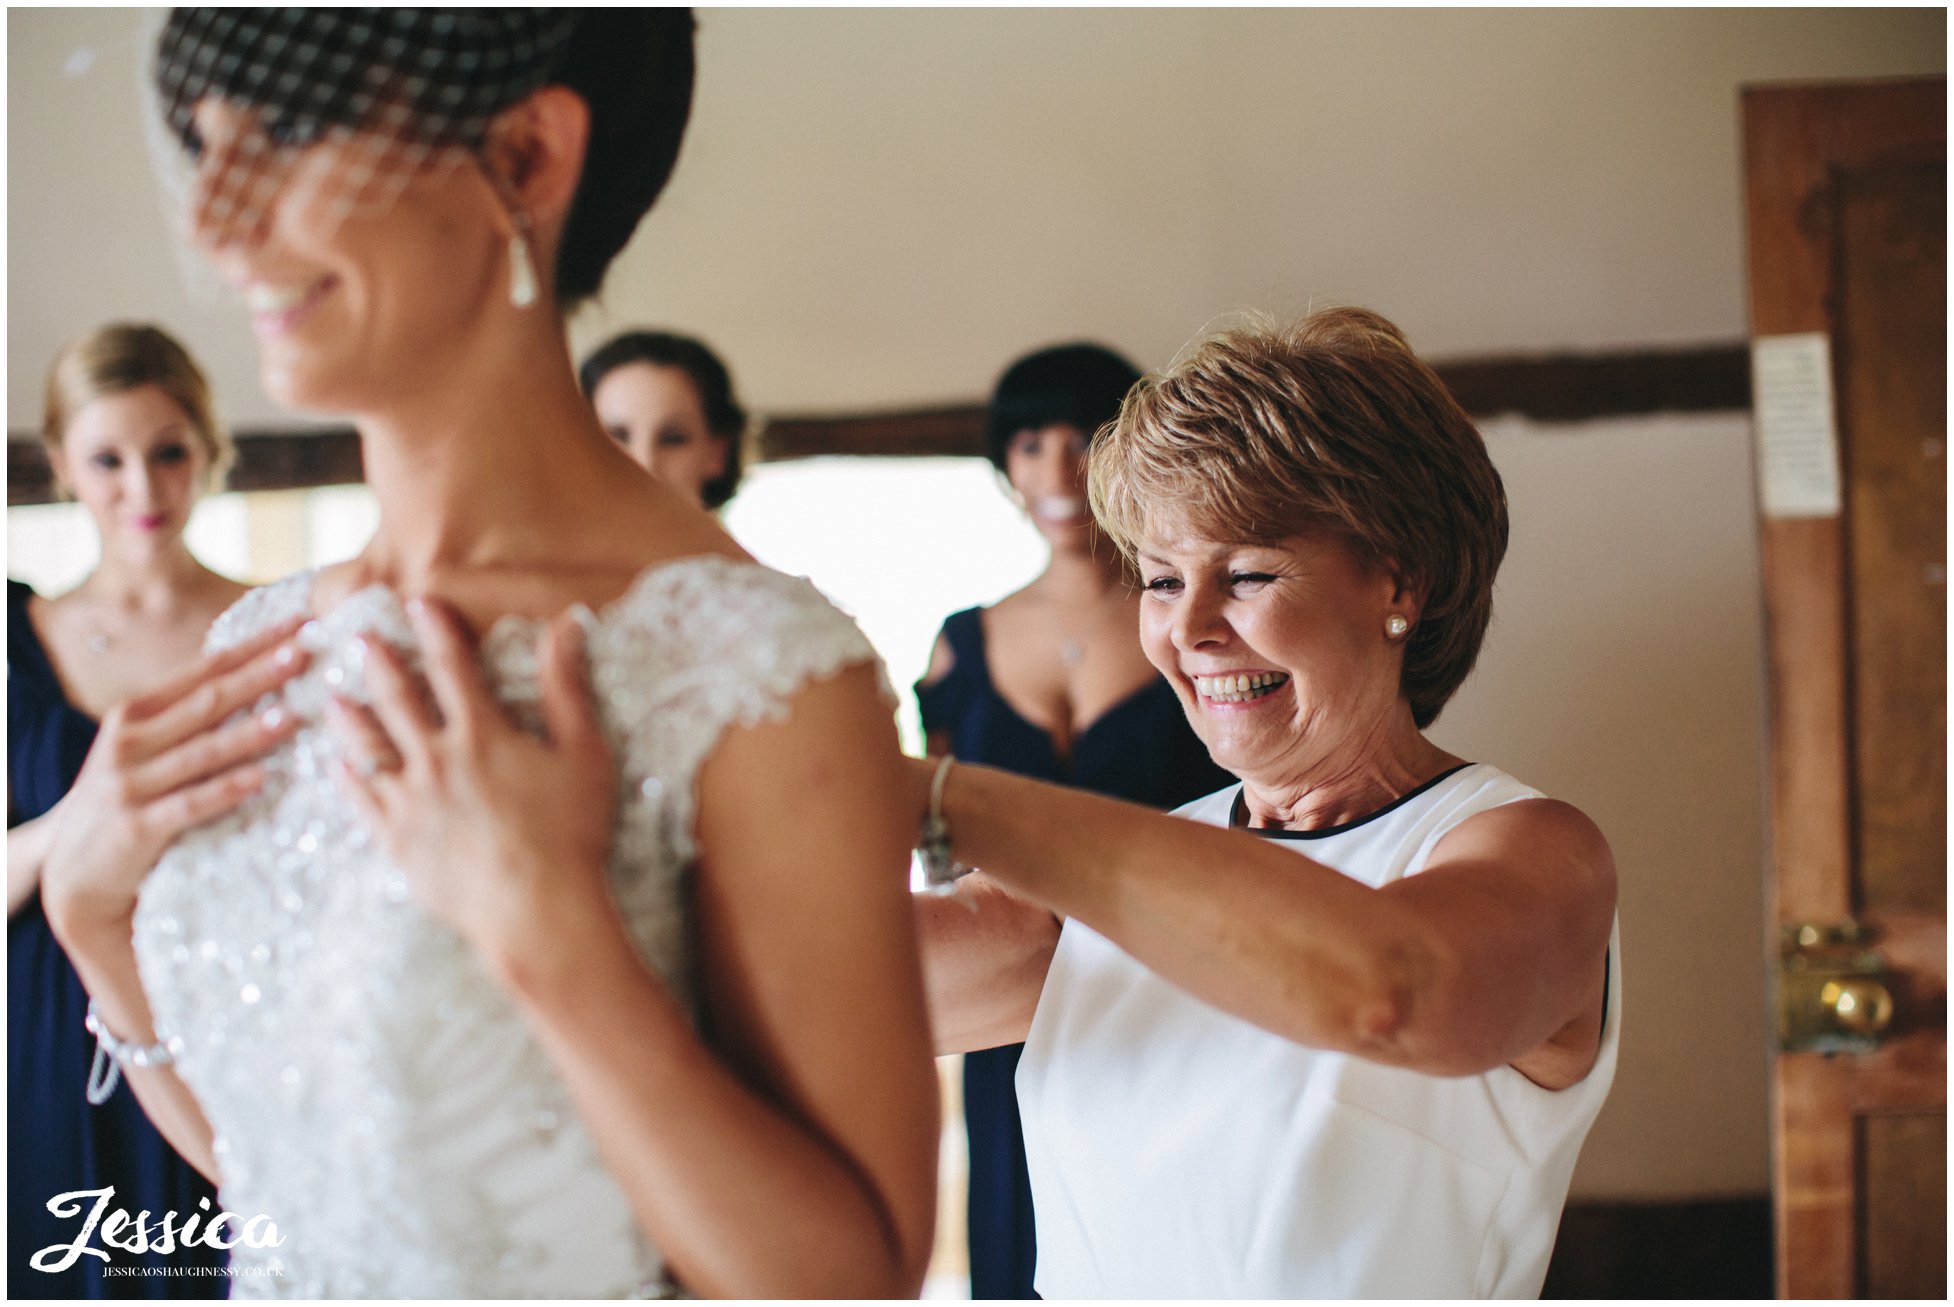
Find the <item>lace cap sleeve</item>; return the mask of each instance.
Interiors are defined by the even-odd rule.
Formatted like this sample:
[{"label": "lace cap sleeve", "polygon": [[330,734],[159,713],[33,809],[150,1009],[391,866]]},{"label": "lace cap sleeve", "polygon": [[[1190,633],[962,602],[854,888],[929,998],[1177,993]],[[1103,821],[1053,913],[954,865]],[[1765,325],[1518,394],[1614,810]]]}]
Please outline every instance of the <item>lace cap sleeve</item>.
[{"label": "lace cap sleeve", "polygon": [[876,662],[881,695],[893,706],[895,697],[873,648],[856,624],[804,578],[790,577],[756,564],[706,556],[653,571],[620,604],[612,625],[623,638],[649,639],[668,653],[658,697],[670,704],[682,700],[720,720],[713,731],[732,725],[752,726],[786,718],[790,699],[808,682],[827,678],[856,663]]},{"label": "lace cap sleeve", "polygon": [[307,611],[316,570],[308,570],[247,592],[221,614],[213,623],[205,637],[203,652],[207,655],[241,644],[267,628]]},{"label": "lace cap sleeve", "polygon": [[592,671],[598,696],[610,707],[615,744],[622,749],[627,771],[666,787],[671,841],[683,856],[692,853],[693,791],[698,768],[728,729],[786,720],[794,696],[807,685],[864,662],[876,666],[880,696],[893,714],[897,700],[875,651],[855,623],[807,581],[734,559],[706,556],[656,568],[605,614],[591,634]]}]

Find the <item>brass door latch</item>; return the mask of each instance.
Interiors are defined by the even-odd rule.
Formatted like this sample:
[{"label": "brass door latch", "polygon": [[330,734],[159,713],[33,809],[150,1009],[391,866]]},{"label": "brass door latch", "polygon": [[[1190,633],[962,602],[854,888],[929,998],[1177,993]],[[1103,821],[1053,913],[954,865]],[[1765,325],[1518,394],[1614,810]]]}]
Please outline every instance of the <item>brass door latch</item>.
[{"label": "brass door latch", "polygon": [[1778,985],[1778,1038],[1780,1051],[1860,1054],[1873,1051],[1882,1041],[1893,1019],[1893,1001],[1883,961],[1872,948],[1871,932],[1859,922],[1849,920],[1842,923],[1794,923],[1781,927]]}]

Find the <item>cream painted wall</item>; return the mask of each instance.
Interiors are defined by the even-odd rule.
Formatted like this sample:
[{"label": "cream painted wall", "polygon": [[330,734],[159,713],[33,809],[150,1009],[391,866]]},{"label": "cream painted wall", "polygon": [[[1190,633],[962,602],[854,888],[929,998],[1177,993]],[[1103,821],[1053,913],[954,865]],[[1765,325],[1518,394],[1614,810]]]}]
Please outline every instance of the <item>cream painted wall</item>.
[{"label": "cream painted wall", "polygon": [[1459,756],[1491,761],[1590,814],[1604,831],[1617,859],[1623,957],[1623,1031],[1618,1079],[1575,1172],[1575,1196],[1656,1198],[1735,1196],[1768,1188],[1767,1022],[1764,993],[1762,609],[1752,505],[1750,424],[1741,414],[1647,419],[1553,427],[1506,419],[1481,426],[1507,487],[1514,527],[1496,592],[1494,621],[1478,667],[1431,733]]},{"label": "cream painted wall", "polygon": [[[975,397],[1017,350],[1055,337],[1098,335],[1158,366],[1217,313],[1246,306],[1299,311],[1317,297],[1371,305],[1400,320],[1420,349],[1439,355],[1733,339],[1744,331],[1736,88],[1746,81],[1944,71],[1945,12],[1937,10],[1065,10],[705,10],[696,121],[674,182],[616,268],[603,306],[575,325],[578,343],[643,320],[683,324],[721,345],[760,410],[834,409]],[[171,253],[138,129],[140,11],[68,9],[9,12],[9,424],[33,425],[41,369],[58,342],[112,315],[150,315],[178,329],[209,362],[232,414],[255,423],[282,420],[257,389],[248,333],[234,308],[187,295]]]},{"label": "cream painted wall", "polygon": [[[1943,11],[1751,10],[1644,11],[712,10],[701,15],[701,88],[694,131],[672,188],[618,265],[605,304],[573,326],[580,345],[618,326],[656,320],[698,330],[724,348],[755,408],[798,411],[975,398],[1022,347],[1058,337],[1098,335],[1156,366],[1215,315],[1243,306],[1299,311],[1315,297],[1379,306],[1434,356],[1738,339],[1745,331],[1736,91],[1742,82],[1945,71]],[[1486,658],[1434,734],[1452,749],[1492,760],[1589,810],[1613,841],[1621,867],[1626,973],[1624,1067],[1576,1177],[1581,1195],[1650,1198],[1759,1192],[1767,1183],[1761,899],[1760,629],[1747,422],[1725,416],[1557,428],[1490,422],[1486,434],[1514,498],[1514,540]],[[130,10],[12,11],[9,15],[9,424],[35,424],[41,370],[57,342],[112,315],[160,318],[208,359],[233,416],[281,421],[256,390],[248,333],[233,307],[190,296],[174,264],[135,117],[138,23]]]}]

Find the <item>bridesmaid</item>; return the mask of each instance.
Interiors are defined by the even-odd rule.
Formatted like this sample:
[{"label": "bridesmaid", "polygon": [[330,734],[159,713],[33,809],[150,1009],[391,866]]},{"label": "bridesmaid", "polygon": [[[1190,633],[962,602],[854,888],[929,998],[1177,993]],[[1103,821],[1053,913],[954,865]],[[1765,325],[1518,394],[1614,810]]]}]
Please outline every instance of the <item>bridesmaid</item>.
[{"label": "bridesmaid", "polygon": [[106,710],[195,661],[210,622],[244,593],[244,587],[202,566],[182,538],[198,496],[219,483],[231,450],[213,415],[207,381],[181,345],[153,326],[119,324],[102,328],[65,347],[52,367],[46,391],[44,439],[57,482],[86,507],[101,537],[101,562],[76,588],[46,600],[18,581],[8,581],[9,1298],[224,1297],[223,1253],[200,1247],[119,1258],[121,1265],[172,1269],[176,1274],[105,1277],[101,1260],[81,1255],[62,1271],[42,1271],[28,1264],[37,1250],[75,1240],[80,1218],[57,1218],[47,1208],[57,1194],[114,1186],[113,1208],[188,1216],[215,1192],[158,1134],[125,1084],[96,1107],[86,1099],[94,1042],[83,1026],[87,996],[42,912],[38,881],[51,829]]},{"label": "bridesmaid", "polygon": [[749,419],[737,399],[728,367],[702,340],[663,331],[633,331],[618,335],[591,353],[579,368],[579,382],[606,431],[623,446],[632,459],[706,509],[716,511],[733,497],[742,475],[742,441]]},{"label": "bridesmaid", "polygon": [[[1097,529],[1086,502],[1085,456],[1097,431],[1112,420],[1139,374],[1127,360],[1100,345],[1076,344],[1041,350],[1017,361],[1001,377],[989,407],[987,430],[990,457],[1052,551],[1049,566],[1035,581],[989,608],[964,610],[946,619],[925,678],[916,688],[932,756],[942,754],[1167,810],[1212,792],[1235,779],[1216,766],[1189,726],[1173,690],[1148,662],[1138,640],[1139,595],[1115,546]],[[965,1054],[964,1095],[970,1162],[968,1217],[973,1299],[1034,1299],[1035,1230],[1014,1080],[1021,1043]],[[1043,918],[1055,938],[1059,924],[1040,908],[1021,903],[1023,913]],[[942,911],[942,900],[923,899],[920,911]]]}]

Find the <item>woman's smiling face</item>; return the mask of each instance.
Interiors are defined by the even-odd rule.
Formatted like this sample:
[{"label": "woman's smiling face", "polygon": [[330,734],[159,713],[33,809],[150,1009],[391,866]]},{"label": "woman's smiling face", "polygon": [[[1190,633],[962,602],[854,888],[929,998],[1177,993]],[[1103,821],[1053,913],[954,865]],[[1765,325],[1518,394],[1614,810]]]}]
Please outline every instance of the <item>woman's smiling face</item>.
[{"label": "woman's smiling face", "polygon": [[439,152],[408,162],[400,154],[414,147],[378,133],[331,128],[310,141],[272,132],[260,111],[208,98],[194,112],[197,179],[191,195],[191,224],[196,243],[245,301],[258,343],[263,381],[272,397],[292,407],[338,413],[359,412],[394,390],[423,384],[443,370],[442,349],[461,340],[501,285],[507,241],[495,231],[495,197],[481,171]]},{"label": "woman's smiling face", "polygon": [[69,421],[53,460],[62,480],[89,511],[101,533],[105,551],[155,551],[173,545],[186,527],[210,466],[210,457],[184,409],[159,385],[147,384],[98,397],[80,408]]},{"label": "woman's smiling face", "polygon": [[730,442],[710,431],[700,390],[683,368],[641,361],[619,365],[603,376],[592,396],[592,403],[603,426],[634,460],[702,506],[706,485],[725,475]]},{"label": "woman's smiling face", "polygon": [[1416,622],[1415,605],[1390,570],[1365,560],[1337,534],[1322,529],[1269,544],[1215,541],[1187,535],[1145,541],[1137,558],[1146,595],[1141,610],[1141,640],[1149,658],[1178,693],[1188,719],[1218,765],[1262,787],[1287,786],[1335,774],[1340,757],[1395,725],[1405,707],[1400,688],[1403,643],[1387,635],[1387,618],[1397,612]]},{"label": "woman's smiling face", "polygon": [[1091,548],[1098,535],[1086,496],[1086,460],[1090,444],[1090,435],[1074,424],[1061,422],[1017,431],[1006,446],[1006,476],[1036,528],[1056,552],[1065,552]]}]

